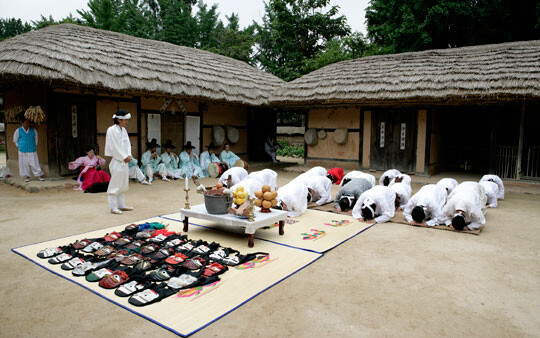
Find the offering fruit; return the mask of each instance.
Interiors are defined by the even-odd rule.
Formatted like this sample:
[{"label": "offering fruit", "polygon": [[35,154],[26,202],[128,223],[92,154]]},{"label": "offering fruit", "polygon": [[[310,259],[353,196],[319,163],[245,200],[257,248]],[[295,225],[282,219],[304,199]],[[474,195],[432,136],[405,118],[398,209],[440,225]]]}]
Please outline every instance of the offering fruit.
[{"label": "offering fruit", "polygon": [[255,206],[261,207],[261,212],[270,212],[270,208],[277,205],[277,201],[276,199],[277,195],[277,191],[271,191],[271,190],[270,186],[266,185],[264,185],[260,191],[255,192],[255,195],[257,198],[254,203]]},{"label": "offering fruit", "polygon": [[215,196],[222,196],[224,195],[224,191],[225,189],[221,183],[219,183],[215,186],[206,191],[205,194]]}]

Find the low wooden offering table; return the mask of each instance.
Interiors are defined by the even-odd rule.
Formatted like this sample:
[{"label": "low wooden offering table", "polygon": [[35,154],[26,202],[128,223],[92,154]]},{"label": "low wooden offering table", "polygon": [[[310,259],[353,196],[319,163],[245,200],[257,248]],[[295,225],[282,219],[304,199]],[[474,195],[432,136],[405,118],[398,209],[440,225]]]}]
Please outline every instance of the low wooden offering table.
[{"label": "low wooden offering table", "polygon": [[287,216],[287,211],[284,211],[272,209],[270,213],[261,213],[259,208],[255,207],[254,214],[254,219],[251,223],[248,218],[243,218],[230,214],[210,214],[208,213],[204,204],[200,204],[187,209],[181,209],[180,213],[183,218],[184,227],[182,231],[188,232],[189,217],[197,218],[216,222],[221,225],[233,227],[241,227],[245,228],[245,232],[248,236],[248,245],[250,248],[254,246],[254,234],[257,229],[275,224],[275,223],[279,222],[279,234],[284,235],[284,227]]}]

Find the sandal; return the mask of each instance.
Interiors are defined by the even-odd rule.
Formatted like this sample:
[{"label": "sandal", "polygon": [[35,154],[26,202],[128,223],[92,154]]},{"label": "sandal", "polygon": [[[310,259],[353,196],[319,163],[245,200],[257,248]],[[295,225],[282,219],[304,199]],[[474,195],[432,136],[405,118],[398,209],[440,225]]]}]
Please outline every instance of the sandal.
[{"label": "sandal", "polygon": [[161,260],[166,258],[170,256],[175,254],[175,253],[174,249],[170,248],[163,248],[158,251],[150,256],[152,258],[156,260]]},{"label": "sandal", "polygon": [[86,263],[86,260],[80,257],[76,257],[62,264],[61,267],[64,270],[72,270],[79,265]]},{"label": "sandal", "polygon": [[84,239],[82,240],[78,240],[74,243],[73,244],[73,248],[77,250],[83,249],[85,247],[92,243],[92,241],[88,239]]},{"label": "sandal", "polygon": [[95,282],[99,281],[104,277],[107,275],[111,275],[113,272],[114,271],[108,268],[103,268],[92,272],[86,276],[86,280],[89,282]]},{"label": "sandal", "polygon": [[110,254],[115,251],[114,247],[110,246],[106,246],[99,249],[94,252],[94,255],[99,257],[111,255]]},{"label": "sandal", "polygon": [[103,267],[114,261],[112,260],[106,260],[104,261],[98,262],[92,263],[94,262],[88,262],[88,261],[82,264],[77,266],[73,269],[72,274],[75,276],[83,276],[87,274],[93,270]]},{"label": "sandal", "polygon": [[139,226],[136,224],[130,224],[125,227],[125,233],[131,236],[135,235],[138,231],[139,233]]},{"label": "sandal", "polygon": [[127,297],[137,292],[139,292],[148,288],[149,288],[154,285],[152,282],[146,281],[137,281],[133,280],[120,286],[120,287],[115,290],[115,295],[119,296],[120,297]]},{"label": "sandal", "polygon": [[157,281],[165,281],[170,279],[176,271],[174,268],[165,265],[165,266],[162,267],[156,270],[153,270],[149,275],[152,280]]},{"label": "sandal", "polygon": [[244,255],[240,255],[230,256],[226,257],[221,260],[221,263],[230,266],[235,266],[246,262],[254,259],[259,255],[268,255],[268,253],[258,252],[256,253],[252,253]]},{"label": "sandal", "polygon": [[52,264],[58,264],[63,263],[73,258],[73,257],[71,254],[67,253],[62,253],[48,260],[49,263]]},{"label": "sandal", "polygon": [[99,282],[99,286],[100,286],[107,289],[117,288],[116,287],[124,283],[130,279],[129,275],[125,271],[121,270],[116,270],[111,274],[104,276]]},{"label": "sandal", "polygon": [[165,298],[170,296],[176,293],[176,290],[169,288],[166,285],[162,284],[152,289],[147,289],[137,293],[129,298],[129,303],[136,306],[143,306],[158,302]]},{"label": "sandal", "polygon": [[109,234],[108,234],[104,237],[105,241],[109,242],[113,242],[122,237],[122,235],[117,232],[113,232]]},{"label": "sandal", "polygon": [[206,260],[200,257],[196,257],[185,260],[182,264],[182,266],[190,270],[196,270],[201,268],[205,266],[206,264]]},{"label": "sandal", "polygon": [[177,253],[173,255],[167,258],[166,258],[165,262],[169,264],[174,265],[182,263],[187,259],[189,258],[189,257],[181,253]]},{"label": "sandal", "polygon": [[57,255],[63,252],[62,248],[58,247],[51,247],[53,248],[48,248],[41,250],[37,253],[37,257],[44,259],[45,258],[49,258]]},{"label": "sandal", "polygon": [[103,248],[103,244],[102,244],[99,242],[92,242],[92,243],[83,248],[82,251],[87,253],[91,253],[96,251],[102,248]]},{"label": "sandal", "polygon": [[151,254],[155,252],[160,248],[158,245],[154,244],[148,244],[142,247],[141,246],[140,252],[141,254],[146,255]]},{"label": "sandal", "polygon": [[137,263],[142,260],[143,260],[144,257],[142,255],[138,254],[132,254],[130,255],[125,257],[121,260],[120,261],[121,264],[128,265],[133,265]]},{"label": "sandal", "polygon": [[206,277],[216,276],[223,273],[229,269],[227,267],[215,262],[205,268],[203,275]]}]

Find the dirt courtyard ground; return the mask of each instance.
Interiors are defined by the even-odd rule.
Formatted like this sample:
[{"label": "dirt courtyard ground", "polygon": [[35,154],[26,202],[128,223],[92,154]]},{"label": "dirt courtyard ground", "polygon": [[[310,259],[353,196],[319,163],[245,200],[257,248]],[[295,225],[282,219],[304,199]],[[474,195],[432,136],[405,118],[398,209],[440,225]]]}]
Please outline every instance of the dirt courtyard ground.
[{"label": "dirt courtyard ground", "polygon": [[[488,210],[486,227],[480,236],[420,228],[399,224],[379,224],[325,254],[323,258],[265,292],[196,334],[192,337],[324,337],[331,336],[354,337],[539,337],[540,331],[540,195],[509,191],[497,209]],[[159,181],[151,187],[132,183],[127,200],[136,210],[118,217],[107,212],[106,194],[86,194],[76,191],[46,191],[32,194],[5,184],[0,184],[0,262],[1,266],[0,291],[0,337],[84,337],[100,335],[111,337],[174,337],[172,333],[97,296],[68,281],[60,278],[11,252],[11,248],[143,219],[157,215],[175,212],[183,205],[182,181],[168,183]],[[297,174],[279,171],[278,185],[283,185]],[[194,204],[203,202],[201,196],[197,196]],[[421,185],[413,184],[413,190],[418,190]],[[204,179],[207,184],[214,180]]]}]

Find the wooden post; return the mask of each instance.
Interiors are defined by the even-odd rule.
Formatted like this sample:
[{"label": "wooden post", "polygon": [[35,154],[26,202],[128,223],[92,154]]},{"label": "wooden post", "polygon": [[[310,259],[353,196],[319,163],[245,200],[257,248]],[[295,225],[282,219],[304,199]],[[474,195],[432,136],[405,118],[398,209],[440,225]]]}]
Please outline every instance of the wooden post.
[{"label": "wooden post", "polygon": [[416,173],[425,173],[425,162],[427,147],[426,148],[427,132],[427,110],[417,110],[417,138],[416,161]]},{"label": "wooden post", "polygon": [[516,168],[516,179],[520,180],[521,174],[522,152],[523,148],[524,125],[525,119],[525,104],[522,104],[521,109],[520,130],[518,148],[518,150]]},{"label": "wooden post", "polygon": [[371,134],[371,111],[364,111],[363,137],[362,162],[362,166],[365,170],[370,168],[370,156]]}]

